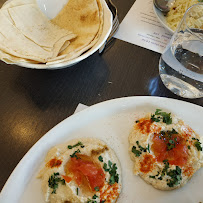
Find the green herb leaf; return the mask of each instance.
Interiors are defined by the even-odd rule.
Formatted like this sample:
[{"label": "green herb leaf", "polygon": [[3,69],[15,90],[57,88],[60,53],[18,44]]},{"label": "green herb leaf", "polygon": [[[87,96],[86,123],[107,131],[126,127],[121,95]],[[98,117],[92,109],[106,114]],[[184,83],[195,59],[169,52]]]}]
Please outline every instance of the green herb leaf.
[{"label": "green herb leaf", "polygon": [[134,122],[138,123],[141,121],[137,120]]},{"label": "green herb leaf", "polygon": [[150,174],[149,178],[151,178],[155,179],[155,176],[151,176]]},{"label": "green herb leaf", "polygon": [[58,184],[61,183],[63,185],[65,185],[65,180],[60,178],[59,175],[61,175],[57,172],[58,173],[55,173],[49,177],[48,184],[49,187],[53,189],[52,194],[56,194],[56,189],[58,188]]},{"label": "green herb leaf", "polygon": [[137,157],[138,157],[143,153],[141,152],[138,150],[137,151],[135,146],[132,147],[132,151],[136,156]]},{"label": "green herb leaf", "polygon": [[202,151],[201,143],[199,141],[195,141],[197,142],[194,142],[194,146],[196,147],[198,151]]},{"label": "green herb leaf", "polygon": [[159,122],[162,120],[159,118],[162,118],[163,122],[167,124],[168,125],[172,123],[171,113],[162,112],[162,110],[160,109],[156,109],[155,114],[152,114],[151,116],[151,120],[155,122]]},{"label": "green herb leaf", "polygon": [[107,173],[109,170],[106,163],[105,162],[103,168]]},{"label": "green herb leaf", "polygon": [[99,187],[98,186],[94,188],[95,191],[99,191]]},{"label": "green herb leaf", "polygon": [[173,187],[181,183],[179,182],[182,180],[182,176],[181,175],[182,171],[180,167],[176,166],[176,169],[175,170],[171,170],[168,172],[167,173],[168,177],[169,175],[171,179],[168,179],[167,185],[170,187]]},{"label": "green herb leaf", "polygon": [[159,122],[162,121],[158,118],[154,116],[156,115],[152,114],[151,116],[151,120],[154,122]]},{"label": "green herb leaf", "polygon": [[95,193],[92,198],[92,199],[96,199],[98,197]]},{"label": "green herb leaf", "polygon": [[101,156],[99,156],[98,159],[100,162],[103,162],[103,157]]},{"label": "green herb leaf", "polygon": [[[116,182],[117,184],[119,181],[119,174],[117,172],[117,167],[115,163],[113,164],[109,159],[108,164],[108,166],[107,165],[105,162],[103,167],[105,171],[109,172],[110,175],[109,184],[112,185]],[[109,166],[109,169],[108,167]]]},{"label": "green herb leaf", "polygon": [[150,154],[150,148],[149,143],[147,149]]},{"label": "green herb leaf", "polygon": [[187,145],[188,149],[192,148],[188,145],[188,147]]},{"label": "green herb leaf", "polygon": [[108,164],[111,169],[112,163],[109,159]]},{"label": "green herb leaf", "polygon": [[68,149],[71,149],[75,147],[80,146],[83,148],[85,146],[81,143],[83,142],[78,142],[77,144],[73,145],[68,145]]},{"label": "green herb leaf", "polygon": [[71,158],[75,158],[74,157],[78,159],[77,155],[75,154],[82,152],[78,149],[71,155],[70,156]]},{"label": "green herb leaf", "polygon": [[76,189],[76,193],[78,196],[79,192],[79,188]]}]

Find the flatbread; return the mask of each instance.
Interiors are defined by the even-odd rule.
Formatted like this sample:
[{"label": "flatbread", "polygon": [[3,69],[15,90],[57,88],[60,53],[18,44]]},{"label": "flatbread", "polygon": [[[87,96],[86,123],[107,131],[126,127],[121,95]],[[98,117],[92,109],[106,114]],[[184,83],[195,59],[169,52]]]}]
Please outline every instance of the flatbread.
[{"label": "flatbread", "polygon": [[[99,11],[99,18],[100,22],[99,29],[93,40],[88,44],[80,49],[71,51],[72,52],[66,53],[68,51],[66,50],[60,54],[66,55],[66,57],[62,59],[54,61],[55,60],[49,60],[47,64],[48,65],[50,65],[65,62],[72,60],[76,58],[86,51],[91,48],[96,44],[102,33],[103,29],[103,23],[104,19],[103,12],[103,7],[100,1],[101,0],[97,0],[97,3]],[[77,39],[78,38],[74,39],[77,40]]]},{"label": "flatbread", "polygon": [[[52,22],[61,27],[65,29],[72,30],[77,36],[78,37],[73,40],[71,40],[71,42],[70,46],[61,53],[61,55],[66,54],[73,53],[75,52],[76,53],[81,50],[87,46],[93,41],[99,30],[100,24],[100,14],[97,2],[96,0],[69,0],[68,4],[64,7],[60,13],[52,20]],[[70,56],[69,61],[71,57],[72,59],[72,54],[70,54]]]},{"label": "flatbread", "polygon": [[[55,43],[60,39],[62,38],[65,40],[70,40],[77,36],[75,35],[70,31],[62,29],[50,22],[50,21],[40,10],[36,4],[26,4],[28,5],[23,5],[11,8],[8,9],[10,15],[17,29],[19,29],[25,36],[33,41],[40,46],[43,47],[53,48]],[[64,41],[63,41],[62,45],[66,42]]]},{"label": "flatbread", "polygon": [[36,4],[36,0],[14,0],[16,1],[13,0],[5,2],[1,9],[6,9],[18,6],[29,4]]},{"label": "flatbread", "polygon": [[0,51],[0,59],[6,63],[9,64],[16,64],[17,62],[19,63],[23,63],[36,64],[40,62],[35,61],[22,58],[16,57],[7,53],[6,53],[1,50]]},{"label": "flatbread", "polygon": [[3,29],[0,30],[0,49],[4,52],[8,53],[17,57],[19,57],[27,59],[35,60],[39,62],[44,62],[44,63],[49,59],[47,58],[51,58],[53,53],[45,50],[40,47],[30,40],[25,37],[7,18],[0,9],[0,25]]}]

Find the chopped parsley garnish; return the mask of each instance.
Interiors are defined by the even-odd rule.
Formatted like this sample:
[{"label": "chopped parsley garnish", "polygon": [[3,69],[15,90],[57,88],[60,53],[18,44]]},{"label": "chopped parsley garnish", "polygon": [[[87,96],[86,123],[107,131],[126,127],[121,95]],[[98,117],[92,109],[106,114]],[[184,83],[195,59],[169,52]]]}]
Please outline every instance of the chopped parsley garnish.
[{"label": "chopped parsley garnish", "polygon": [[161,173],[161,177],[162,177],[166,174],[169,167],[169,165],[168,160],[163,160],[164,165],[165,165]]},{"label": "chopped parsley garnish", "polygon": [[165,166],[164,167],[162,171],[161,171],[161,175],[160,177],[159,175],[160,172],[158,172],[158,174],[154,176],[149,176],[149,178],[151,178],[156,179],[157,176],[159,176],[157,179],[159,180],[163,180],[163,177],[166,175],[170,177],[170,179],[167,179],[167,184],[169,187],[173,187],[181,183],[179,182],[182,180],[182,176],[181,175],[182,171],[180,167],[178,166],[175,167],[177,168],[173,170],[169,170],[169,165],[168,160],[164,160],[163,162]]},{"label": "chopped parsley garnish", "polygon": [[176,147],[177,137],[173,136],[179,133],[174,129],[170,130],[172,131],[167,130],[169,131],[160,131],[159,139],[164,139],[162,140],[166,143],[167,149],[168,151]]},{"label": "chopped parsley garnish", "polygon": [[169,140],[169,143],[167,143],[167,149],[168,151],[174,148],[176,147],[174,146],[176,146],[174,141],[173,140]]},{"label": "chopped parsley garnish", "polygon": [[115,163],[113,164],[109,159],[108,163],[108,167],[106,163],[105,162],[103,168],[107,173],[108,171],[110,175],[109,184],[112,185],[116,182],[117,184],[119,180],[119,174],[117,174],[117,167]]},{"label": "chopped parsley garnish", "polygon": [[75,158],[74,157],[78,159],[79,157],[78,158],[76,154],[81,152],[79,149],[77,150],[71,155],[70,156],[71,158]]},{"label": "chopped parsley garnish", "polygon": [[167,124],[167,125],[172,124],[172,122],[171,113],[162,112],[162,110],[160,109],[156,109],[155,114],[152,114],[151,116],[151,120],[154,122],[160,122],[162,118],[162,120],[163,122]]},{"label": "chopped parsley garnish", "polygon": [[136,157],[138,157],[143,153],[141,151],[137,150],[135,146],[132,147],[132,152],[134,153]]},{"label": "chopped parsley garnish", "polygon": [[102,200],[101,203],[105,203],[106,200]]},{"label": "chopped parsley garnish", "polygon": [[202,151],[201,143],[199,141],[195,141],[194,144],[194,145],[197,149],[198,151]]},{"label": "chopped parsley garnish", "polygon": [[192,148],[188,145],[188,147],[187,145],[188,149]]},{"label": "chopped parsley garnish", "polygon": [[82,146],[80,147],[84,148],[84,144],[83,146],[82,142],[79,141],[77,144],[73,145],[68,145],[68,149],[70,149],[74,148],[78,146]]},{"label": "chopped parsley garnish", "polygon": [[101,156],[99,156],[98,159],[100,162],[103,162],[103,157]]},{"label": "chopped parsley garnish", "polygon": [[199,2],[203,2],[203,0],[198,0]]},{"label": "chopped parsley garnish", "polygon": [[97,201],[88,199],[87,203],[97,203]]},{"label": "chopped parsley garnish", "polygon": [[95,193],[92,198],[92,199],[96,199],[98,197]]},{"label": "chopped parsley garnish", "polygon": [[78,196],[79,192],[79,188],[76,189],[76,193]]},{"label": "chopped parsley garnish", "polygon": [[53,189],[52,194],[56,194],[56,189],[58,188],[58,184],[61,183],[63,185],[65,185],[65,180],[60,178],[59,175],[61,174],[57,173],[54,173],[54,174],[50,176],[48,182],[48,186]]},{"label": "chopped parsley garnish", "polygon": [[174,170],[169,170],[171,171],[167,172],[167,175],[171,177],[171,179],[168,179],[167,185],[170,187],[173,187],[179,184],[182,179],[181,172],[182,174],[182,171],[180,167],[176,166],[176,169]]},{"label": "chopped parsley garnish", "polygon": [[193,137],[192,140],[196,140],[199,141],[199,139]]},{"label": "chopped parsley garnish", "polygon": [[147,149],[149,153],[150,153],[150,152],[149,143]]},{"label": "chopped parsley garnish", "polygon": [[147,149],[142,147],[139,143],[139,141],[136,141],[136,143],[141,151],[146,152],[147,150]]},{"label": "chopped parsley garnish", "polygon": [[139,141],[136,141],[137,147],[138,145],[139,150],[137,150],[136,146],[133,146],[132,148],[132,152],[137,156],[135,157],[139,157],[142,153],[143,152],[147,152],[147,149],[150,154],[150,152],[149,143],[147,147],[147,148],[142,147],[139,143]]},{"label": "chopped parsley garnish", "polygon": [[94,188],[95,191],[99,191],[99,187],[98,186]]},{"label": "chopped parsley garnish", "polygon": [[97,201],[95,199],[99,198],[98,197],[95,193],[92,198],[92,200],[90,199],[88,199],[87,203],[97,203]]},{"label": "chopped parsley garnish", "polygon": [[134,122],[138,123],[141,121],[137,120]]}]

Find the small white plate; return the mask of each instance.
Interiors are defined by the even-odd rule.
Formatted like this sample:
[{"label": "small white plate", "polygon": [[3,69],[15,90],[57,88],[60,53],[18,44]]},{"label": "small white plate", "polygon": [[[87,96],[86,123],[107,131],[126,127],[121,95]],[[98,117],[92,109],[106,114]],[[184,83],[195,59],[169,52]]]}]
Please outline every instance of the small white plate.
[{"label": "small white plate", "polygon": [[153,9],[156,16],[162,25],[172,34],[174,34],[174,31],[167,25],[166,18],[160,10],[158,10],[153,4]]},{"label": "small white plate", "polygon": [[[90,49],[86,52],[84,53],[80,56],[72,60],[65,62],[51,65],[41,64],[35,64],[23,63],[23,62],[15,64],[16,65],[28,68],[35,69],[48,69],[52,70],[56,69],[60,69],[72,66],[76,64],[90,56],[98,50],[104,43],[108,37],[111,31],[112,27],[112,14],[107,5],[105,1],[106,0],[100,0],[102,4],[103,7],[104,17],[103,31],[97,43]],[[45,0],[38,0],[38,4],[41,10],[50,18],[54,17],[61,8],[58,6],[55,11],[49,11],[44,8],[44,1],[47,1]],[[55,7],[53,5],[46,9],[55,9]],[[64,4],[67,0],[62,0]],[[8,2],[12,1],[13,0],[8,0]],[[6,1],[5,5],[7,3]]]},{"label": "small white plate", "polygon": [[188,124],[201,136],[203,136],[202,126],[203,108],[199,106],[181,101],[172,99],[157,97],[127,97],[113,100],[94,105],[64,120],[45,135],[32,147],[20,162],[11,175],[4,187],[1,194],[0,199],[0,203],[44,203],[41,187],[41,181],[35,178],[43,164],[44,159],[49,149],[57,144],[66,142],[71,139],[83,137],[93,137],[98,138],[106,142],[116,153],[120,161],[122,169],[122,179],[123,185],[122,192],[117,202],[120,203],[149,203],[169,203],[173,202],[186,203],[195,203],[203,201],[202,187],[203,189],[203,169],[200,169],[184,187],[173,191],[163,191],[157,190],[143,181],[139,176],[134,176],[132,171],[133,165],[128,153],[128,137],[135,120],[141,116],[143,116],[148,112],[155,112],[156,107],[168,112],[171,112],[184,120]]}]

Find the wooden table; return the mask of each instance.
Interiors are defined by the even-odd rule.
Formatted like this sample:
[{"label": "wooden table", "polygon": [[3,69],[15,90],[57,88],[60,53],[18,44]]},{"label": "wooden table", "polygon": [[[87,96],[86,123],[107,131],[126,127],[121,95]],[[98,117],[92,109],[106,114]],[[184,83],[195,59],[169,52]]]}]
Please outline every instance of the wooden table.
[{"label": "wooden table", "polygon": [[[1,155],[0,164],[0,185],[1,189],[16,166],[25,154],[44,134],[61,121],[72,114],[79,103],[90,106],[99,102],[121,97],[132,96],[139,96],[148,95],[173,98],[186,101],[203,106],[203,99],[198,99],[192,100],[180,98],[169,91],[162,83],[159,76],[158,69],[159,54],[137,46],[115,39],[111,48],[107,50],[100,56],[97,52],[87,59],[76,65],[70,68],[50,71],[46,70],[37,70],[27,69],[12,65],[7,65],[1,61],[0,64],[0,137],[0,151]],[[113,0],[118,8],[120,22],[133,4],[135,0],[122,1],[124,0]],[[0,6],[5,1],[0,0]]]}]

